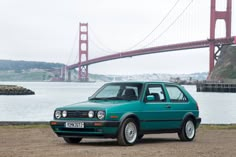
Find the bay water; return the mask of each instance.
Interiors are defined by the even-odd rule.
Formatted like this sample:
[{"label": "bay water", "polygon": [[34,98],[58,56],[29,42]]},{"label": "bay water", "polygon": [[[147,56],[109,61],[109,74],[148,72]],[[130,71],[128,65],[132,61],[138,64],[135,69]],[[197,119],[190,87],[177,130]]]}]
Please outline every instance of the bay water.
[{"label": "bay water", "polygon": [[[84,83],[72,82],[0,82],[0,84],[7,84],[23,86],[32,90],[36,93],[35,95],[15,96],[10,96],[0,95],[0,121],[49,121],[53,119],[53,113],[55,108],[71,104],[78,102],[87,100],[96,90],[104,84],[103,82]],[[200,116],[202,119],[202,123],[213,124],[227,124],[236,123],[236,93],[210,93],[196,92],[196,87],[192,85],[190,86],[184,86],[195,99],[198,103],[200,110]]]}]

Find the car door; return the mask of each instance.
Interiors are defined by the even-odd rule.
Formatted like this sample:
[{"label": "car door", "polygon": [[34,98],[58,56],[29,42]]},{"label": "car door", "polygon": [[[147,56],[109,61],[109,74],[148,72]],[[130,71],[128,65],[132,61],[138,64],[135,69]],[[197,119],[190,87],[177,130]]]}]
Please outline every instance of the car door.
[{"label": "car door", "polygon": [[[158,130],[169,129],[173,127],[170,122],[171,118],[171,108],[170,104],[167,100],[167,96],[165,92],[163,84],[153,83],[151,84],[146,85],[146,88],[144,92],[144,96],[143,103],[144,103],[142,112],[141,121],[141,128],[145,131],[153,131]],[[149,100],[148,100],[150,97],[155,99]]]},{"label": "car door", "polygon": [[185,115],[190,111],[191,107],[190,103],[186,95],[182,89],[177,85],[170,84],[166,84],[165,87],[167,88],[165,88],[169,98],[168,99],[169,102],[168,103],[170,107],[170,110],[171,114],[169,114],[169,119],[172,120],[170,125],[175,128],[180,128],[182,123],[182,121]]}]

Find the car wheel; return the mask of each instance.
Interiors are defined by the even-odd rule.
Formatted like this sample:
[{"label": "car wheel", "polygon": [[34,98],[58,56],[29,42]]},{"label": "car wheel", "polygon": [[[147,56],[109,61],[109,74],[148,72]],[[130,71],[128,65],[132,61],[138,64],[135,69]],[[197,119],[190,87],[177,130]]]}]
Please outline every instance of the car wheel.
[{"label": "car wheel", "polygon": [[118,134],[118,138],[117,138],[119,145],[128,146],[135,144],[136,140],[137,140],[138,134],[137,126],[135,120],[131,118],[127,118],[123,123]]},{"label": "car wheel", "polygon": [[70,144],[75,144],[79,143],[82,139],[83,138],[71,138],[63,137],[65,142],[66,142]]},{"label": "car wheel", "polygon": [[192,119],[190,118],[189,118],[185,120],[180,131],[179,130],[178,135],[181,141],[192,141],[194,139],[196,132],[196,128],[194,123]]}]

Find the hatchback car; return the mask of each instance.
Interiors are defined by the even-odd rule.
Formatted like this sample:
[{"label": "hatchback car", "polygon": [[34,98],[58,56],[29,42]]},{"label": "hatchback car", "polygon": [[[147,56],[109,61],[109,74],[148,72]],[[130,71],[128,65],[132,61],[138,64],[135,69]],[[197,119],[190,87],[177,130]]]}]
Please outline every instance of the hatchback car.
[{"label": "hatchback car", "polygon": [[132,145],[141,140],[144,134],[155,133],[177,133],[181,141],[191,141],[195,138],[196,131],[201,121],[199,115],[199,111],[197,103],[189,93],[185,89],[185,88],[177,84],[164,82],[117,82],[113,83],[108,83],[104,85],[93,95],[87,101],[78,103],[63,107],[57,108],[54,113],[54,120],[50,122],[50,124],[53,130],[59,137],[63,137],[66,142],[71,144],[80,142],[82,138],[91,137],[116,138],[120,145]]}]

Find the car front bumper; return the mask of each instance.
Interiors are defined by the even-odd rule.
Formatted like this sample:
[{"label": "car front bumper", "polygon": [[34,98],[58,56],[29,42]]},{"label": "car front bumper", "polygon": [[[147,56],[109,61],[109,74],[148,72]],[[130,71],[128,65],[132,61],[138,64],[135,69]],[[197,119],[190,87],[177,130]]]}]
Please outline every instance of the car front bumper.
[{"label": "car front bumper", "polygon": [[65,126],[66,122],[77,122],[75,121],[63,121],[55,120],[50,122],[51,127],[56,134],[60,137],[104,137],[102,138],[107,137],[111,138],[116,137],[120,123],[119,121],[81,121],[84,123],[84,127],[82,128],[69,128]]}]

